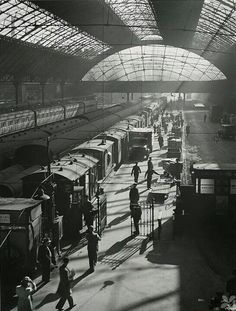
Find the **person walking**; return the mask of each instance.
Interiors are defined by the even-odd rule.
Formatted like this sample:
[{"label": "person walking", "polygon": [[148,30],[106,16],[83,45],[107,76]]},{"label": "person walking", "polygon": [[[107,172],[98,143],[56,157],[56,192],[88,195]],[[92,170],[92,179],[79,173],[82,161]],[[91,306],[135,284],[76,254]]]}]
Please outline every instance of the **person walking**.
[{"label": "person walking", "polygon": [[153,125],[154,135],[157,133],[157,126],[155,122]]},{"label": "person walking", "polygon": [[50,243],[50,242],[49,238],[44,238],[42,241],[41,245],[39,246],[38,255],[38,260],[40,264],[42,272],[42,282],[46,283],[50,281],[51,262],[52,254],[49,247]]},{"label": "person walking", "polygon": [[139,166],[138,167],[138,162],[135,162],[135,164],[132,169],[131,174],[131,176],[134,175],[134,182],[138,183],[136,182],[138,182],[139,175],[141,172],[141,170]]},{"label": "person walking", "polygon": [[160,134],[158,137],[158,141],[160,149],[161,150],[163,146],[164,140],[162,135]]},{"label": "person walking", "polygon": [[206,122],[207,118],[207,114],[205,112],[204,117],[204,124]]},{"label": "person walking", "polygon": [[153,166],[152,159],[150,156],[147,163],[148,169],[149,170],[153,170]]},{"label": "person walking", "polygon": [[97,261],[98,246],[98,242],[102,239],[100,237],[96,232],[95,234],[93,226],[89,226],[87,235],[86,236],[88,242],[87,246],[89,261],[89,267],[90,272],[94,272]]},{"label": "person walking", "polygon": [[18,297],[17,311],[31,311],[33,310],[32,299],[32,294],[37,288],[35,283],[27,276],[25,277],[24,277],[20,283],[20,285],[16,286],[16,294]]},{"label": "person walking", "polygon": [[95,215],[99,212],[98,211],[89,200],[89,198],[86,194],[85,199],[85,201],[83,205],[83,211],[85,223],[87,225],[87,229],[88,227],[93,225]]},{"label": "person walking", "polygon": [[147,189],[151,189],[152,178],[153,174],[159,175],[161,175],[152,169],[148,169],[145,174],[145,179],[147,176]]},{"label": "person walking", "polygon": [[190,133],[190,125],[188,123],[186,126],[186,136],[188,137]]},{"label": "person walking", "polygon": [[60,279],[58,287],[57,292],[60,297],[60,299],[57,304],[55,309],[62,310],[63,307],[67,299],[70,309],[72,309],[75,305],[72,297],[71,282],[73,279],[74,274],[67,266],[69,262],[69,258],[65,257],[64,259],[63,257],[63,263],[60,267],[59,269]]}]

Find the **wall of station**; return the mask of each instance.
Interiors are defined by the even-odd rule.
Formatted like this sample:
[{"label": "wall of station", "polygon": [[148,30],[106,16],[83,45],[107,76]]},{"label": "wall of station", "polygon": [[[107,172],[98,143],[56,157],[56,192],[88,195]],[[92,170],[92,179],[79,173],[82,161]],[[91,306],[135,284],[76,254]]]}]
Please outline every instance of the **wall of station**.
[{"label": "wall of station", "polygon": [[[60,101],[64,98],[73,97],[77,97],[86,95],[88,94],[84,92],[76,85],[68,83],[62,84],[58,82],[41,84],[40,82],[27,82],[15,84],[11,82],[0,82],[0,106],[5,104],[15,106],[17,102],[17,106],[38,105],[48,104],[53,101],[55,102]],[[16,102],[16,96],[18,97]]]},{"label": "wall of station", "polygon": [[140,99],[142,95],[141,93],[115,93],[117,92],[104,93],[100,92],[95,94],[96,95],[98,100],[98,104],[102,107],[104,107],[109,106],[114,104],[125,103],[129,101],[136,101]]}]

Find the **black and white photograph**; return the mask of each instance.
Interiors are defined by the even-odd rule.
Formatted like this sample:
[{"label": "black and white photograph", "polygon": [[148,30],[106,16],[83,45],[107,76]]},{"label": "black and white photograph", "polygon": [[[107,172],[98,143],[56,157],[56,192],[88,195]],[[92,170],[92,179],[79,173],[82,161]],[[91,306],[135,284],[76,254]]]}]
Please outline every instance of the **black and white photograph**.
[{"label": "black and white photograph", "polygon": [[236,0],[0,0],[0,311],[225,311],[236,311]]}]

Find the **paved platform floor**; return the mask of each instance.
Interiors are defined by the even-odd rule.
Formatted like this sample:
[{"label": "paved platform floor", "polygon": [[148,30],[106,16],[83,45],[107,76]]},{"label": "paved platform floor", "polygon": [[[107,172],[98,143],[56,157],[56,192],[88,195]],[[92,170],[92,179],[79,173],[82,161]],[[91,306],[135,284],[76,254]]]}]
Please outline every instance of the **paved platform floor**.
[{"label": "paved platform floor", "polygon": [[[216,290],[224,290],[226,274],[220,274],[213,264],[209,264],[209,258],[217,257],[205,239],[202,244],[193,236],[186,235],[173,239],[172,216],[173,206],[169,203],[155,208],[155,228],[157,228],[158,211],[162,210],[163,223],[161,237],[159,241],[156,233],[154,242],[148,241],[144,236],[130,236],[129,198],[128,198],[129,188],[133,181],[130,174],[133,164],[123,164],[119,170],[106,180],[105,189],[108,199],[108,225],[102,237],[99,249],[99,259],[95,273],[88,274],[88,260],[86,247],[75,251],[70,254],[70,267],[77,271],[73,285],[73,297],[76,305],[72,310],[91,311],[191,311],[199,311],[208,310],[208,299],[215,294]],[[58,299],[56,292],[59,280],[58,269],[54,269],[51,281],[36,292],[33,297],[35,310],[46,311],[54,310]],[[166,155],[166,148],[160,152],[156,138],[154,138],[154,151],[152,155],[155,170],[162,173],[162,169],[158,164]],[[186,143],[197,149],[196,156],[202,157],[198,147],[209,148],[204,146],[204,135],[198,135],[196,139],[191,134]],[[142,172],[139,181],[138,188],[142,198],[145,199],[148,193],[144,179],[144,174],[147,168],[147,161],[140,163]],[[201,115],[194,119],[193,114],[186,112],[186,119],[192,121],[192,130],[202,130]],[[215,130],[213,124],[205,124],[204,130]],[[170,188],[171,196],[174,195],[175,188]],[[216,149],[212,148],[208,152],[209,156]],[[207,254],[204,250],[203,244],[206,243]],[[66,302],[64,310],[69,310]]]}]

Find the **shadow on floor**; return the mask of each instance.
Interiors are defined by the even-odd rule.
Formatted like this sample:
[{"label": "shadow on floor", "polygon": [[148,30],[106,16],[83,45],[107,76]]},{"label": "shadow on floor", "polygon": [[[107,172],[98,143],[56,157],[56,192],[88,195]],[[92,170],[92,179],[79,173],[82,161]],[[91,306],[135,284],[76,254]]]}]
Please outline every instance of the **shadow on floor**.
[{"label": "shadow on floor", "polygon": [[122,264],[136,253],[142,249],[143,252],[146,247],[147,249],[147,245],[146,242],[143,242],[143,237],[135,236],[130,236],[128,237],[122,241],[116,243],[102,255],[98,258],[101,264],[105,264],[109,266],[114,270]]},{"label": "shadow on floor", "polygon": [[130,217],[130,211],[126,213],[121,216],[116,218],[110,222],[107,226],[107,228],[111,228],[111,227],[119,224],[124,221],[128,218]]},{"label": "shadow on floor", "polygon": [[182,226],[180,232],[174,232],[172,218],[162,225],[161,231],[155,230],[155,239],[153,245],[153,249],[148,252],[146,256],[147,260],[156,265],[160,275],[162,270],[172,275],[173,279],[178,282],[179,290],[179,302],[178,311],[185,311],[193,310],[204,311],[208,309],[208,303],[218,290],[224,292],[225,288],[226,275],[225,271],[229,270],[227,262],[225,258],[227,254],[224,240],[222,238],[222,230],[204,227],[203,224],[191,222],[189,219],[187,223],[181,223]]},{"label": "shadow on floor", "polygon": [[35,306],[35,309],[39,309],[40,308],[46,304],[53,302],[59,299],[59,295],[56,293],[49,293],[49,294],[45,296],[45,297],[39,304]]}]

